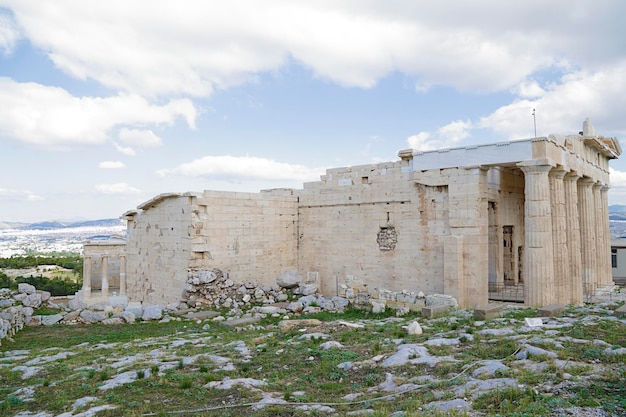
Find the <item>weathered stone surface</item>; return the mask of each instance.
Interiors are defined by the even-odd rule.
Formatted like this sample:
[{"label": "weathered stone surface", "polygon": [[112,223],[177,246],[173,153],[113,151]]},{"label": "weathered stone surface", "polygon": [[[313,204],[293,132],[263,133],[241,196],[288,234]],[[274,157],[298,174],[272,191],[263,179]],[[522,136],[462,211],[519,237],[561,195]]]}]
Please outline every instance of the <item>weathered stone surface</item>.
[{"label": "weathered stone surface", "polygon": [[317,285],[313,284],[301,284],[295,291],[294,289],[294,293],[303,295],[304,296],[312,295],[317,293],[318,289]]},{"label": "weathered stone surface", "polygon": [[41,321],[42,317],[41,315],[36,315],[32,316],[26,316],[25,319],[25,325],[30,327],[39,326],[41,325]]},{"label": "weathered stone surface", "polygon": [[412,321],[407,327],[407,333],[410,335],[421,335],[423,332],[421,325],[416,321]]},{"label": "weathered stone surface", "polygon": [[430,307],[426,307],[422,308],[422,316],[426,318],[434,318],[446,315],[449,313],[450,307],[448,304],[440,304],[436,305],[431,305]]},{"label": "weathered stone surface", "polygon": [[342,311],[349,306],[350,302],[347,298],[336,296],[331,299],[334,305],[334,308],[339,311]]},{"label": "weathered stone surface", "polygon": [[0,299],[0,308],[6,308],[14,305],[15,301],[15,300],[11,298],[12,299]]},{"label": "weathered stone surface", "polygon": [[97,323],[107,318],[107,316],[104,312],[100,311],[86,310],[82,310],[80,314],[80,318],[86,323]]},{"label": "weathered stone surface", "polygon": [[115,317],[117,317],[121,318],[124,322],[129,323],[133,323],[136,321],[136,317],[132,312],[128,311],[125,311],[117,313]]},{"label": "weathered stone surface", "polygon": [[163,314],[164,307],[160,305],[155,305],[151,306],[147,306],[143,308],[143,312],[141,317],[143,321],[154,320],[159,320],[162,318]]},{"label": "weathered stone surface", "polygon": [[370,303],[372,307],[372,312],[375,313],[382,313],[385,311],[386,305],[386,301],[382,300],[376,300],[372,299],[371,298]]},{"label": "weathered stone surface", "polygon": [[552,304],[540,308],[536,314],[540,317],[554,317],[559,315],[565,311],[565,307],[564,305],[556,304]]},{"label": "weathered stone surface", "polygon": [[316,319],[304,319],[302,320],[283,320],[279,322],[278,326],[281,333],[288,333],[296,328],[300,328],[313,327],[318,326],[322,324],[322,322]]},{"label": "weathered stone surface", "polygon": [[280,287],[287,289],[292,289],[297,287],[303,282],[303,278],[299,274],[297,270],[287,270],[281,274],[277,277],[276,282]]},{"label": "weathered stone surface", "polygon": [[626,316],[626,304],[623,305],[615,310],[614,313],[617,316],[621,317]]},{"label": "weathered stone surface", "polygon": [[41,297],[41,301],[44,302],[48,301],[51,297],[51,293],[47,291],[40,290],[36,290],[36,293],[40,295]]},{"label": "weathered stone surface", "polygon": [[118,325],[123,324],[126,322],[120,317],[110,317],[112,318],[107,318],[103,320],[102,319],[102,324],[111,325]]},{"label": "weathered stone surface", "polygon": [[22,303],[25,307],[29,307],[36,308],[40,307],[42,303],[42,299],[40,294],[36,293],[32,293],[22,300]]},{"label": "weathered stone surface", "polygon": [[73,298],[69,300],[67,304],[67,308],[71,310],[81,310],[87,307],[86,303],[76,298]]},{"label": "weathered stone surface", "polygon": [[501,312],[503,308],[502,304],[497,304],[493,303],[485,306],[474,309],[473,315],[475,319],[480,320],[487,320],[497,318],[501,316]]},{"label": "weathered stone surface", "polygon": [[63,321],[66,323],[69,323],[78,320],[81,311],[79,310],[73,310],[69,312],[63,317]]},{"label": "weathered stone surface", "polygon": [[453,297],[449,295],[443,294],[430,294],[432,295],[427,295],[425,299],[425,303],[427,307],[443,305],[449,306],[451,308],[457,308],[458,304],[457,300]]},{"label": "weathered stone surface", "polygon": [[295,313],[300,313],[302,312],[304,308],[304,304],[302,302],[298,301],[296,302],[292,302],[288,304],[287,309],[287,310],[291,311]]},{"label": "weathered stone surface", "polygon": [[34,286],[27,283],[19,283],[18,286],[18,292],[21,293],[29,295],[35,294],[36,290]]},{"label": "weathered stone surface", "polygon": [[234,327],[243,326],[255,323],[257,323],[261,318],[257,316],[253,317],[247,317],[236,319],[221,321],[220,324],[227,327]]},{"label": "weathered stone surface", "polygon": [[53,325],[58,323],[62,320],[63,320],[64,316],[60,314],[56,314],[54,315],[47,315],[41,316],[41,324],[47,326]]}]

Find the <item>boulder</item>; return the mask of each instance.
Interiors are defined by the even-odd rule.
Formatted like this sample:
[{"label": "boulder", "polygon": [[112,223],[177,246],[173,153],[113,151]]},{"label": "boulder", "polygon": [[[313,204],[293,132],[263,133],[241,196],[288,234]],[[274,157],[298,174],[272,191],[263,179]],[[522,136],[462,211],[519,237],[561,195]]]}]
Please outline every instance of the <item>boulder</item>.
[{"label": "boulder", "polygon": [[111,318],[107,318],[102,321],[102,324],[111,325],[115,325],[124,324],[124,320],[121,318],[117,317],[113,317]]},{"label": "boulder", "polygon": [[217,275],[216,271],[210,270],[203,270],[198,272],[198,279],[199,283],[203,283],[204,284],[214,282],[218,277],[218,273]]},{"label": "boulder", "polygon": [[335,306],[332,300],[326,298],[320,295],[317,299],[317,304],[321,309],[326,310],[335,310]]},{"label": "boulder", "polygon": [[41,321],[42,317],[41,315],[37,315],[35,316],[29,316],[25,317],[25,325],[33,327],[34,326],[39,326],[43,323]]},{"label": "boulder", "polygon": [[42,302],[44,302],[48,301],[51,297],[51,293],[47,291],[40,290],[36,290],[36,293],[40,295],[41,297]]},{"label": "boulder", "polygon": [[137,302],[129,302],[127,306],[125,307],[124,311],[132,313],[136,318],[138,317],[142,317],[143,313],[143,308],[141,304]]},{"label": "boulder", "polygon": [[142,317],[141,315],[142,320],[146,321],[149,320],[160,320],[162,317],[163,310],[163,306],[159,305],[152,305],[154,306],[150,306],[144,307]]},{"label": "boulder", "polygon": [[371,299],[370,303],[372,307],[372,312],[375,313],[381,313],[385,312],[386,304],[385,300],[380,301]]},{"label": "boulder", "polygon": [[311,295],[317,293],[318,289],[317,285],[313,284],[301,284],[298,288],[294,293],[296,293],[300,294],[304,296]]},{"label": "boulder", "polygon": [[81,310],[85,308],[86,308],[86,304],[80,300],[76,298],[74,298],[69,300],[67,304],[67,308],[70,310]]},{"label": "boulder", "polygon": [[32,293],[32,294],[27,295],[27,297],[22,300],[22,304],[26,307],[29,307],[36,308],[40,307],[42,303],[42,299],[40,294],[36,293]]},{"label": "boulder", "polygon": [[36,292],[36,288],[34,286],[27,283],[19,283],[18,286],[18,292],[24,294],[30,295],[35,293]]},{"label": "boulder", "polygon": [[287,270],[277,277],[276,284],[282,288],[288,289],[292,289],[298,287],[302,283],[303,279],[298,273],[297,270]]},{"label": "boulder", "polygon": [[114,317],[120,318],[125,321],[123,322],[130,323],[134,323],[136,319],[135,315],[132,313],[128,311],[124,311],[115,315]]},{"label": "boulder", "polygon": [[323,323],[319,320],[315,319],[305,319],[301,320],[284,320],[280,321],[278,325],[280,332],[284,334],[289,332],[296,328],[309,327],[313,327],[321,325]]},{"label": "boulder", "polygon": [[301,313],[304,308],[304,304],[302,302],[296,301],[288,304],[287,309],[287,310],[291,311],[295,313]]},{"label": "boulder", "polygon": [[86,323],[90,323],[91,324],[100,322],[107,318],[107,314],[101,311],[86,310],[82,310],[80,314],[80,318]]},{"label": "boulder", "polygon": [[12,299],[1,299],[0,302],[0,308],[5,308],[10,307],[14,305],[14,300]]},{"label": "boulder", "polygon": [[54,315],[47,315],[41,316],[41,324],[45,326],[49,326],[58,323],[62,320],[63,320],[64,316],[60,314],[56,314]]},{"label": "boulder", "polygon": [[423,332],[421,325],[416,321],[411,322],[407,327],[407,333],[410,335],[421,335]]},{"label": "boulder", "polygon": [[331,299],[333,303],[336,310],[341,311],[342,311],[349,306],[350,302],[347,298],[336,296],[335,296]]},{"label": "boulder", "polygon": [[74,322],[75,321],[79,318],[80,314],[80,310],[73,310],[68,313],[63,317],[63,321],[66,323]]}]

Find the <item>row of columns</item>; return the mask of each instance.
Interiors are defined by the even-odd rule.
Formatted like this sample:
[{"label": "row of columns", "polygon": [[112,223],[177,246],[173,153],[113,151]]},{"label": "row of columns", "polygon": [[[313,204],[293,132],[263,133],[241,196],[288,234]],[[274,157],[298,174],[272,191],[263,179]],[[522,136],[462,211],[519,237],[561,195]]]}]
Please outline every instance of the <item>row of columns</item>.
[{"label": "row of columns", "polygon": [[525,304],[530,305],[544,305],[552,303],[582,303],[584,292],[593,292],[595,288],[610,285],[612,281],[610,258],[610,238],[608,218],[608,187],[591,179],[552,165],[548,160],[535,160],[518,164],[525,176],[525,250],[524,254],[525,288]]},{"label": "row of columns", "polygon": [[[83,272],[83,292],[88,298],[91,294],[92,290],[91,283],[92,261],[92,256],[88,255],[84,255]],[[101,258],[101,296],[109,296],[109,256],[104,254]],[[120,261],[120,279],[119,286],[120,295],[126,295],[127,286],[126,281],[126,255],[124,254],[119,255]]]}]

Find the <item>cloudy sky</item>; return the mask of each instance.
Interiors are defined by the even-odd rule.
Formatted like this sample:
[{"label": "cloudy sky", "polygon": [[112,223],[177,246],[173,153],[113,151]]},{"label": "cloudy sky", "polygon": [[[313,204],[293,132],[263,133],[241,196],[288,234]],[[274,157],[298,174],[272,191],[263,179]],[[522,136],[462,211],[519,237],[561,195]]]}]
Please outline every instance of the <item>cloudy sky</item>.
[{"label": "cloudy sky", "polygon": [[[37,221],[53,219],[113,218],[160,193],[206,190],[256,191],[276,187],[301,187],[303,182],[318,180],[326,168],[395,160],[399,149],[430,149],[532,137],[534,133],[532,110],[536,109],[537,135],[577,133],[588,116],[599,134],[626,139],[626,4],[623,0],[477,1],[336,0],[120,1],[54,0],[0,0],[0,221]],[[626,157],[614,162],[610,203],[626,203]]]}]

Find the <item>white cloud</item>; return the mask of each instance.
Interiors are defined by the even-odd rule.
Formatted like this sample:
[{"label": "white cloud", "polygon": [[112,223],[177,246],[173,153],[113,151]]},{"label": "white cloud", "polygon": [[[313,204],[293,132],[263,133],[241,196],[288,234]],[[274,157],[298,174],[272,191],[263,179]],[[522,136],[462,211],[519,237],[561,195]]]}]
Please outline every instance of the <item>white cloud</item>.
[{"label": "white cloud", "polygon": [[99,163],[99,168],[106,169],[120,169],[125,167],[124,163],[120,161],[104,161]]},{"label": "white cloud", "polygon": [[295,180],[300,182],[319,180],[320,175],[324,174],[326,168],[311,168],[301,165],[282,163],[267,159],[247,156],[243,157],[223,156],[206,156],[188,163],[182,164],[175,168],[158,170],[156,174],[161,177],[175,176],[204,177],[229,181],[252,180]]},{"label": "white cloud", "polygon": [[96,191],[99,193],[109,195],[135,195],[140,193],[140,190],[125,183],[117,183],[113,184],[100,184],[96,186]]},{"label": "white cloud", "polygon": [[113,144],[117,151],[125,155],[130,156],[134,156],[136,155],[136,151],[131,147],[126,147],[122,146],[115,142],[113,142]]},{"label": "white cloud", "polygon": [[469,132],[472,127],[472,124],[469,120],[465,121],[458,120],[450,123],[440,128],[435,133],[425,132],[421,132],[408,138],[407,142],[410,148],[417,150],[424,151],[452,147],[456,145],[465,138],[469,136]]},{"label": "white cloud", "polygon": [[477,123],[477,127],[492,129],[509,139],[534,136],[532,111],[536,108],[537,136],[545,136],[551,133],[576,134],[581,128],[583,119],[589,117],[597,128],[601,125],[600,136],[605,131],[624,134],[626,130],[623,121],[623,110],[626,106],[626,59],[612,66],[595,72],[579,71],[563,76],[558,82],[546,86],[543,93],[533,101],[522,99],[499,108],[491,114],[483,118]]},{"label": "white cloud", "polygon": [[12,53],[16,43],[20,38],[21,36],[13,20],[7,15],[0,12],[0,49],[4,50],[4,54],[8,55]]},{"label": "white cloud", "polygon": [[514,91],[518,97],[530,99],[540,97],[545,94],[545,91],[536,80],[525,80],[513,88],[513,93]]},{"label": "white cloud", "polygon": [[104,98],[96,97],[74,97],[62,88],[50,87],[35,83],[19,83],[5,77],[0,77],[0,139],[11,139],[46,148],[64,148],[80,144],[99,144],[106,141],[111,130],[118,126],[128,124],[173,124],[177,117],[183,117],[191,128],[195,126],[196,110],[191,101],[183,99],[173,100],[161,106],[151,104],[147,100],[136,95],[121,94],[116,96]]},{"label": "white cloud", "polygon": [[440,2],[337,1],[235,0],[224,2],[186,1],[184,7],[173,6],[170,2],[112,0],[100,3],[56,0],[53,5],[42,6],[38,1],[3,0],[11,9],[20,30],[34,46],[46,51],[57,67],[79,79],[92,79],[112,89],[151,96],[189,95],[208,96],[214,91],[247,81],[257,73],[279,69],[293,59],[323,77],[342,85],[368,87],[395,70],[416,76],[422,86],[445,84],[464,90],[494,91],[512,88],[538,69],[583,67],[595,69],[612,64],[623,52],[621,19],[626,13],[626,4],[620,0],[609,0],[600,4],[583,0],[526,1],[517,3],[490,1],[476,3],[463,0]]},{"label": "white cloud", "polygon": [[145,130],[122,128],[119,133],[119,139],[123,142],[127,144],[132,145],[139,147],[157,147],[162,145],[163,143],[162,139],[154,134],[151,130]]},{"label": "white cloud", "polygon": [[626,188],[626,172],[616,170],[610,166],[609,170],[611,187],[613,187]]},{"label": "white cloud", "polygon": [[44,197],[38,195],[30,191],[26,190],[16,190],[12,189],[0,188],[0,200],[8,200],[29,201],[33,202],[36,201],[40,201],[44,200]]}]

